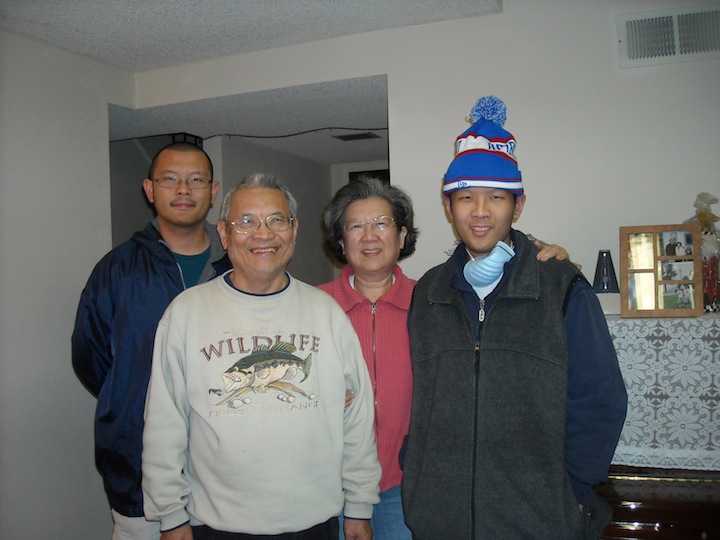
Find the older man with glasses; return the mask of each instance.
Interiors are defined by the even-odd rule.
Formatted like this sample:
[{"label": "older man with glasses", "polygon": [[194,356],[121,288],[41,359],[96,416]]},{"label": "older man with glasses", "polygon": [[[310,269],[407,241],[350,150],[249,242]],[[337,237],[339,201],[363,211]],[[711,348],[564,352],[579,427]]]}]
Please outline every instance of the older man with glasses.
[{"label": "older man with glasses", "polygon": [[197,146],[183,142],[169,145],[159,151],[153,160],[143,186],[147,199],[154,206],[157,217],[129,240],[111,251],[97,264],[81,296],[72,341],[72,362],[79,379],[98,401],[95,422],[96,465],[102,477],[114,520],[113,540],[161,538],[159,524],[144,519],[141,483],[141,463],[143,412],[156,326],[165,309],[176,295],[185,289],[222,273],[231,266],[215,230],[205,220],[220,187],[213,179],[213,166],[208,156]]},{"label": "older man with glasses", "polygon": [[[373,433],[373,394],[360,343],[348,317],[329,295],[291,277],[286,268],[294,252],[298,231],[297,204],[288,190],[273,175],[255,174],[245,179],[225,196],[217,229],[233,268],[216,280],[181,293],[168,308],[158,326],[147,398],[143,442],[143,484],[147,517],[160,520],[164,540],[244,540],[254,538],[292,540],[337,540],[339,531],[338,514],[344,512],[344,533],[347,540],[370,540],[373,505],[379,502],[380,469]],[[346,404],[346,394],[355,396]]]}]

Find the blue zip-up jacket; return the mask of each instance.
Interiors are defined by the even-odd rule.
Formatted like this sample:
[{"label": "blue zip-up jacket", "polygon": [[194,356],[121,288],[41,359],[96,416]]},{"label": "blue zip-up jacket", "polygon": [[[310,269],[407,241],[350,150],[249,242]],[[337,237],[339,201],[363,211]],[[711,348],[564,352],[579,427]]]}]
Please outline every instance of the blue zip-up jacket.
[{"label": "blue zip-up jacket", "polygon": [[[181,270],[153,221],[127,241],[110,251],[96,265],[80,298],[72,340],[72,363],[78,378],[97,399],[95,422],[95,449],[96,465],[103,479],[105,490],[111,507],[122,515],[136,517],[144,515],[141,485],[141,459],[144,404],[149,377],[156,326],[168,305],[185,288]],[[206,222],[205,227],[211,239],[211,254],[199,282],[204,282],[230,269],[231,265],[221,245],[215,229]]]}]

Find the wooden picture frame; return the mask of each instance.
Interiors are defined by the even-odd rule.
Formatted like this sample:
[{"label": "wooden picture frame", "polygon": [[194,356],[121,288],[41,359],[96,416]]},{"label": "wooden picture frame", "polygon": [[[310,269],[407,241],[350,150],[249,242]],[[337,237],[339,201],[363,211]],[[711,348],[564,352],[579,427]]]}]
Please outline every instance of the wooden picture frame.
[{"label": "wooden picture frame", "polygon": [[621,258],[620,271],[621,317],[687,317],[698,316],[703,313],[702,276],[700,249],[701,245],[699,224],[681,224],[673,225],[620,227],[620,248]]}]

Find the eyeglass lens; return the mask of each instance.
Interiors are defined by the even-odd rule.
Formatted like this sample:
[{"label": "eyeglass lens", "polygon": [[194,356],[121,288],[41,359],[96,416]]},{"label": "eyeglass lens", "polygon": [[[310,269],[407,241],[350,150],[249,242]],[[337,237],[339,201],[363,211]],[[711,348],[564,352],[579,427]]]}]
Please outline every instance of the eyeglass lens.
[{"label": "eyeglass lens", "polygon": [[160,187],[167,188],[177,188],[183,181],[190,189],[204,189],[208,187],[213,180],[201,177],[182,178],[171,176],[154,179]]},{"label": "eyeglass lens", "polygon": [[368,225],[372,228],[372,230],[381,232],[392,225],[395,220],[389,216],[379,216],[368,222],[362,221],[353,221],[345,223],[345,228],[346,232],[359,233],[365,232]]},{"label": "eyeglass lens", "polygon": [[264,221],[269,230],[276,232],[281,232],[290,228],[293,220],[293,218],[280,214],[274,214],[268,216],[262,221],[259,217],[252,215],[245,215],[231,223],[236,231],[241,234],[248,234],[259,230],[262,222]]}]

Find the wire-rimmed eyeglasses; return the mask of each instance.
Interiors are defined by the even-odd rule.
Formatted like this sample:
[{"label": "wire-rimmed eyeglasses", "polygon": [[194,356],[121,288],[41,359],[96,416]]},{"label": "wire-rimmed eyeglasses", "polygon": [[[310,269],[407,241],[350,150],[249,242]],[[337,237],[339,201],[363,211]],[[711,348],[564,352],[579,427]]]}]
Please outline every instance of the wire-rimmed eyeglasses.
[{"label": "wire-rimmed eyeglasses", "polygon": [[173,176],[167,176],[165,177],[155,178],[151,180],[156,182],[160,187],[168,189],[177,189],[183,181],[190,189],[205,189],[209,187],[213,180],[208,178],[200,177],[181,178]]},{"label": "wire-rimmed eyeglasses", "polygon": [[252,234],[259,230],[260,226],[264,222],[270,231],[277,232],[283,232],[290,229],[295,218],[286,216],[282,214],[272,214],[267,216],[264,220],[252,214],[246,214],[230,223],[238,234]]},{"label": "wire-rimmed eyeglasses", "polygon": [[369,225],[374,232],[381,232],[392,226],[395,220],[392,216],[378,216],[369,221],[350,221],[345,223],[343,227],[346,233],[353,234],[359,234],[364,233]]}]

